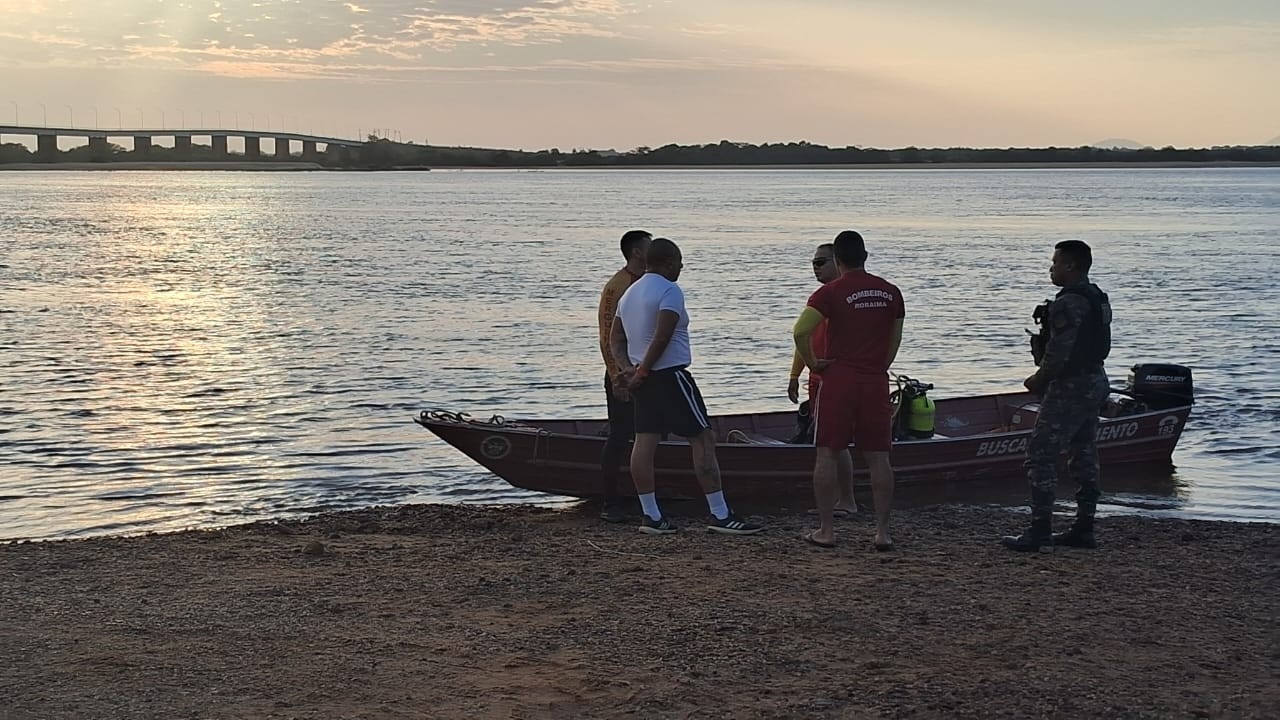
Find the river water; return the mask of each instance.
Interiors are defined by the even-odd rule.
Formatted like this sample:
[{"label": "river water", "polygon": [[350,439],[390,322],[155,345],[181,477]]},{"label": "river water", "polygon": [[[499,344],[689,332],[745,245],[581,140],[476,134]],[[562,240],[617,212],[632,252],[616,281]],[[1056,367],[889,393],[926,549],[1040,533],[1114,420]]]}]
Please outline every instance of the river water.
[{"label": "river water", "polygon": [[813,247],[848,226],[869,240],[869,269],[898,283],[907,299],[906,337],[895,370],[935,383],[935,397],[1016,389],[1031,367],[1024,333],[1032,306],[1052,293],[1047,274],[1053,242],[1076,237],[1095,246],[1094,280],[1111,294],[1116,319],[1109,371],[1118,384],[1134,362],[1173,362],[1194,367],[1198,402],[1175,456],[1176,472],[1107,496],[1107,511],[1215,519],[1280,521],[1280,282],[1280,169],[432,171],[428,173],[0,172],[0,538],[68,537],[198,527],[343,508],[406,502],[545,502],[550,499],[510,488],[410,421],[424,407],[510,415],[602,416],[595,315],[599,288],[621,262],[616,239],[626,228],[643,227],[682,244],[697,376],[713,413],[784,409],[792,321],[815,285],[807,262]]}]

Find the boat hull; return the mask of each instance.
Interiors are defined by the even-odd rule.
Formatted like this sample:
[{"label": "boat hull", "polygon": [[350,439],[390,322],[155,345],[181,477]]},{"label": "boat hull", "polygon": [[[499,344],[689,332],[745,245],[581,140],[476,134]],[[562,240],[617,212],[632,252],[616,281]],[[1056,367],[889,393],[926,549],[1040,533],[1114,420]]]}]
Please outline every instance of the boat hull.
[{"label": "boat hull", "polygon": [[[483,422],[449,412],[424,411],[415,421],[515,487],[558,495],[581,497],[599,497],[605,423],[598,420],[548,420],[510,421],[497,417]],[[898,486],[958,483],[1022,475],[1026,446],[1039,407],[1030,395],[1019,393],[938,401],[939,430],[950,435],[894,443],[891,456]],[[794,412],[719,416],[712,419],[719,441],[717,452],[723,483],[737,498],[768,499],[812,497],[813,446],[782,443],[794,425]],[[1105,471],[1117,466],[1139,464],[1148,469],[1171,468],[1173,453],[1192,406],[1100,419],[1097,438],[1100,462]],[[702,495],[693,473],[688,444],[679,439],[660,442],[655,461],[657,494],[667,498],[698,498]],[[855,489],[869,487],[869,472],[854,452]],[[620,495],[635,495],[625,465],[616,489]]]}]

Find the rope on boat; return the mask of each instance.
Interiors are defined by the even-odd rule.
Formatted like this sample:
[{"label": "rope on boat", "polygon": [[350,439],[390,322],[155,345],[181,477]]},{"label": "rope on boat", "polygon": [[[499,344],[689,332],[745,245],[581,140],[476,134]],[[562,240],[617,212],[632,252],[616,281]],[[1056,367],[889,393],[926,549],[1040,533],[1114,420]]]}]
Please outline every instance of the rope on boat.
[{"label": "rope on boat", "polygon": [[474,425],[479,425],[497,428],[530,428],[534,427],[514,421],[509,421],[503,416],[494,414],[487,420],[473,419],[468,413],[429,409],[421,412],[419,416],[419,422],[429,422]]},{"label": "rope on boat", "polygon": [[534,441],[531,461],[537,461],[540,450],[549,454],[549,448],[551,432],[545,428],[516,421],[508,420],[502,415],[494,414],[487,420],[474,419],[467,413],[444,410],[428,409],[421,412],[415,421],[425,426],[429,423],[462,425],[492,429],[502,429],[534,431]]}]

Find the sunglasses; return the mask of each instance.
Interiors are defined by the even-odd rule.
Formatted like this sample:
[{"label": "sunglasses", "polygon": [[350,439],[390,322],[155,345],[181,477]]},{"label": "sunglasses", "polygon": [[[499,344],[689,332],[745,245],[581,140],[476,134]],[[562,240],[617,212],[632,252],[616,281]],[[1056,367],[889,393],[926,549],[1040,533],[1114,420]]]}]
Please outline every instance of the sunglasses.
[{"label": "sunglasses", "polygon": [[829,258],[815,258],[811,261],[814,268],[819,268],[824,266],[831,261]]}]

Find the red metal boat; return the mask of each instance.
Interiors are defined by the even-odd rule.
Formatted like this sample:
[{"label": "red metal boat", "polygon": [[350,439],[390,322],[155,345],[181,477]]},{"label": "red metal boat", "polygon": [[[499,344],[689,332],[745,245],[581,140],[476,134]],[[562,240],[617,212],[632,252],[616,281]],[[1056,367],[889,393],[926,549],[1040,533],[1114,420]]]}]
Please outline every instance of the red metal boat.
[{"label": "red metal boat", "polygon": [[[427,409],[415,421],[515,487],[577,498],[599,496],[600,461],[606,427],[603,420],[514,420],[496,416],[482,421],[461,413]],[[935,433],[931,438],[895,441],[891,456],[898,485],[943,484],[1021,475],[1027,441],[1039,411],[1038,400],[1027,392],[937,400]],[[711,419],[719,444],[717,451],[723,482],[736,498],[769,499],[812,496],[813,446],[787,443],[797,427],[795,411],[716,416]],[[1122,465],[1141,464],[1147,469],[1172,467],[1171,456],[1191,412],[1190,371],[1178,366],[1139,366],[1152,377],[1173,380],[1169,368],[1185,371],[1185,396],[1138,384],[1138,390],[1115,390],[1131,399],[1109,403],[1100,418],[1097,436],[1100,461],[1105,471]],[[657,491],[661,498],[697,498],[702,496],[691,469],[688,445],[681,439],[661,442],[656,457]],[[855,452],[855,487],[869,488],[869,473]],[[620,473],[619,493],[634,494],[627,472]]]}]

